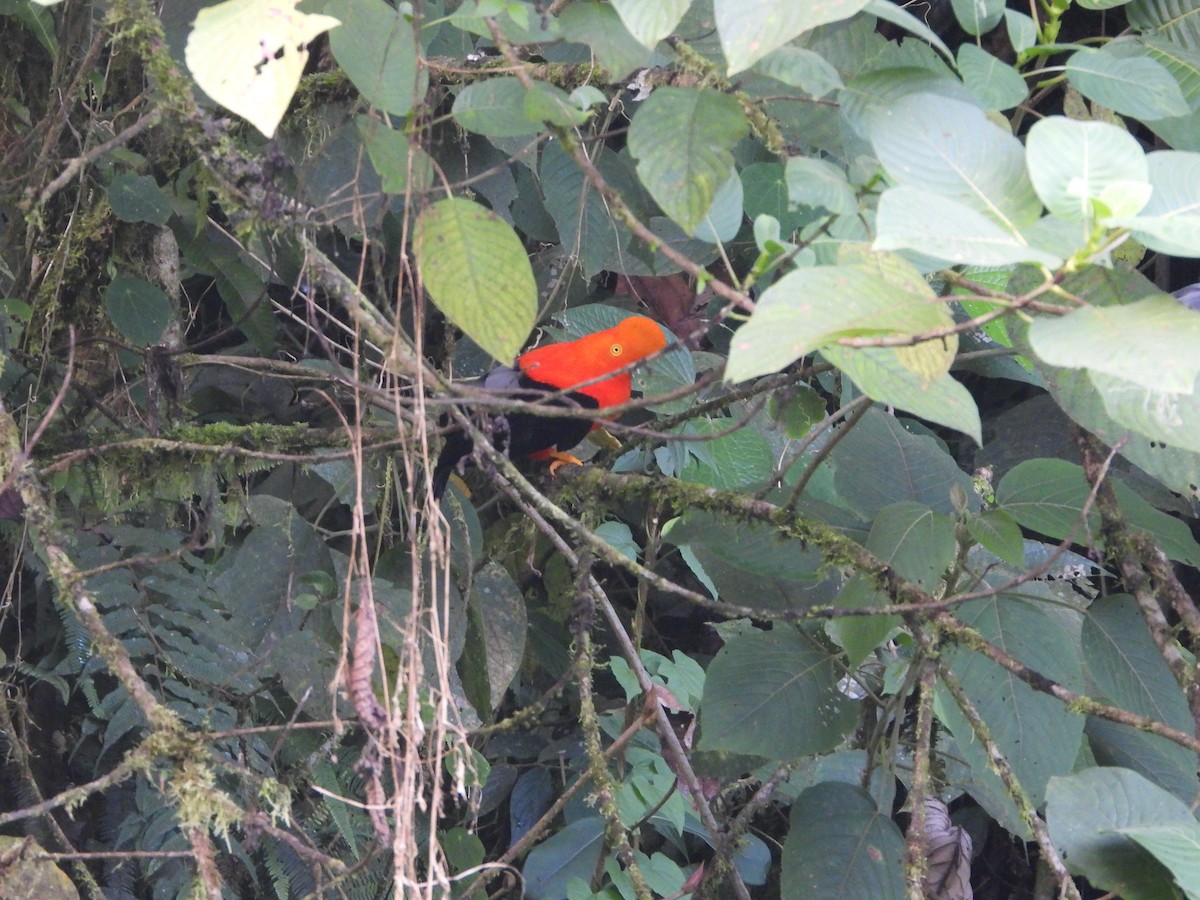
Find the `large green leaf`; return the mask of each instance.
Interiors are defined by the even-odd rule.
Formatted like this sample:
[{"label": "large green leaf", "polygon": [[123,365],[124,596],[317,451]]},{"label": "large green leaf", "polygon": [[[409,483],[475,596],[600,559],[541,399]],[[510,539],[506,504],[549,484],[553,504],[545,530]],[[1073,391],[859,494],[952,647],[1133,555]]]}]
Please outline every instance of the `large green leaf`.
[{"label": "large green leaf", "polygon": [[1200,453],[1174,447],[1135,432],[1131,434],[1130,427],[1117,421],[1108,413],[1105,400],[1086,371],[1059,369],[1039,365],[1039,369],[1054,397],[1071,418],[1109,446],[1118,446],[1120,454],[1173,490],[1194,500],[1200,500]]},{"label": "large green leaf", "polygon": [[1128,381],[1146,388],[1173,393],[1191,393],[1200,374],[1200,315],[1163,293],[1120,306],[1088,306],[1062,317],[1037,319],[1029,329],[1028,339],[1037,357],[1052,366],[1086,369]]},{"label": "large green leaf", "polygon": [[970,499],[971,506],[979,506],[969,477],[932,437],[909,433],[897,418],[872,408],[861,415],[830,456],[835,469],[835,484],[839,498],[869,520],[886,506],[905,500],[918,502],[940,513],[953,514],[952,489],[956,484]]},{"label": "large green leaf", "polygon": [[1026,145],[1027,161],[1031,179],[1039,197],[1052,213],[1065,219],[1087,221],[1095,217],[1134,215],[1144,206],[1151,192],[1145,155],[1137,141],[1127,131],[1106,122],[1073,120],[1061,117],[1049,117],[1038,122],[1030,129]]},{"label": "large green leaf", "polygon": [[[685,445],[694,458],[677,476],[684,480],[732,490],[761,487],[773,471],[775,458],[771,446],[760,432],[751,427],[742,427],[730,433]],[[694,438],[728,431],[733,419],[698,419],[687,423],[682,433]]]},{"label": "large green leaf", "polygon": [[1005,110],[1020,104],[1028,95],[1028,87],[1018,70],[972,43],[963,43],[958,50],[958,66],[964,82],[986,109]]},{"label": "large green leaf", "polygon": [[1121,833],[1122,829],[1146,825],[1159,826],[1177,823],[1195,826],[1195,818],[1185,804],[1132,771],[1114,768],[1091,768],[1074,775],[1053,778],[1048,786],[1046,817],[1052,841],[1065,852],[1066,862],[1073,872],[1084,875],[1096,888],[1112,891],[1127,900],[1177,900],[1169,871],[1130,838]]},{"label": "large green leaf", "polygon": [[718,190],[729,178],[733,163],[732,149],[745,134],[748,127],[740,105],[733,97],[710,90],[686,88],[660,88],[652,93],[637,112],[629,129],[628,147],[637,164],[639,178],[664,212],[690,233],[701,223],[712,205]]},{"label": "large green leaf", "polygon": [[732,75],[748,68],[773,50],[786,44],[802,33],[828,23],[848,19],[867,5],[868,0],[786,0],[714,0],[713,7],[721,44],[728,66],[728,74]]},{"label": "large green leaf", "polygon": [[1172,151],[1158,151],[1148,155],[1149,177],[1153,192],[1148,203],[1136,216],[1113,220],[1112,224],[1130,228],[1137,239],[1150,249],[1177,256],[1200,256],[1200,153]]},{"label": "large green leaf", "polygon": [[912,334],[944,326],[950,322],[950,314],[922,282],[898,284],[863,265],[841,265],[799,269],[784,276],[764,292],[750,321],[739,329],[732,341],[725,377],[734,382],[777,371],[818,348],[846,336]]},{"label": "large green leaf", "polygon": [[[1194,726],[1186,698],[1155,644],[1133,597],[1120,594],[1099,598],[1086,610],[1082,632],[1083,657],[1089,692],[1104,701],[1189,733]],[[1096,758],[1105,765],[1120,765],[1133,769],[1189,804],[1200,792],[1200,781],[1196,774],[1195,754],[1171,740],[1103,719],[1088,722],[1087,731]]]},{"label": "large green leaf", "polygon": [[[754,68],[760,74],[803,90],[815,99],[819,99],[844,85],[836,68],[820,54],[812,50],[788,45],[777,48],[758,62]],[[804,157],[790,157],[790,162]]]},{"label": "large green leaf", "polygon": [[486,79],[467,85],[456,96],[452,111],[453,118],[465,129],[492,137],[507,137],[537,134],[543,127],[541,119],[528,116],[525,111],[526,90],[515,77],[507,76]]},{"label": "large green leaf", "polygon": [[[919,417],[961,431],[982,445],[981,426],[978,409],[970,392],[948,372],[941,373],[928,384],[904,362],[896,348],[876,348],[852,349],[832,346],[824,348],[822,355],[851,378],[859,389],[874,400],[900,409]],[[921,346],[937,351],[937,344],[932,342]]]},{"label": "large green leaf", "polygon": [[605,822],[600,816],[594,815],[572,822],[557,830],[530,852],[522,869],[525,896],[531,900],[563,900],[567,895],[567,885],[574,877],[589,882],[604,849]]},{"label": "large green leaf", "polygon": [[499,361],[510,362],[528,338],[537,314],[537,289],[530,264],[519,239],[509,226],[492,212],[466,199],[450,198],[429,206],[419,217],[414,228],[413,246],[426,290],[439,309],[481,347]]},{"label": "large green leaf", "polygon": [[1200,9],[1187,0],[1133,0],[1126,7],[1129,23],[1144,33],[1165,38],[1174,44],[1189,50],[1200,50]]},{"label": "large green leaf", "polygon": [[1091,373],[1089,379],[1103,402],[1105,411],[1114,421],[1166,446],[1200,453],[1200,390],[1194,389],[1189,393],[1172,392],[1152,389],[1121,379],[1099,373]]},{"label": "large green leaf", "polygon": [[1053,268],[1062,264],[1062,258],[1054,252],[1031,243],[1021,232],[1007,229],[982,212],[963,202],[923,189],[901,186],[887,189],[880,199],[876,217],[876,237],[873,245],[876,250],[915,251],[923,256],[956,265],[1004,265],[1022,262],[1039,263]]},{"label": "large green leaf", "polygon": [[999,22],[1004,12],[1005,3],[1001,0],[951,0],[951,4],[958,22],[967,33],[976,36],[982,35],[992,30]]},{"label": "large green leaf", "polygon": [[1190,112],[1184,116],[1152,120],[1146,124],[1170,146],[1178,150],[1200,151],[1200,50],[1186,49],[1161,37],[1149,36],[1138,40],[1148,56],[1160,62],[1176,80],[1184,98],[1189,104]]},{"label": "large green leaf", "polygon": [[630,34],[644,46],[652,49],[675,29],[691,4],[692,0],[654,0],[650,3],[645,0],[613,0],[613,5]]},{"label": "large green leaf", "polygon": [[907,896],[903,878],[904,838],[887,811],[879,811],[868,793],[852,785],[834,781],[826,781],[805,790],[792,805],[789,832],[782,851],[781,896],[790,900],[802,898],[823,898],[827,900],[899,900]]},{"label": "large green leaf", "polygon": [[730,639],[709,665],[700,712],[702,734],[698,749],[750,754],[781,761],[830,750],[839,745],[853,728],[858,716],[858,703],[849,699],[838,687],[842,674],[833,657],[814,640],[791,626],[780,626],[769,632],[751,631]]},{"label": "large green leaf", "polygon": [[[1079,752],[1085,717],[1068,710],[1060,700],[1037,691],[984,656],[957,645],[944,653],[943,658],[973,703],[1034,806],[1040,806],[1049,777],[1071,772]],[[1075,690],[1083,687],[1079,641],[1065,628],[1061,620],[1038,605],[1008,594],[965,604],[958,612],[959,619],[980,631],[983,636],[1027,666]],[[990,759],[946,689],[939,685],[934,708],[957,740],[958,751],[970,767],[975,780],[989,789],[976,798],[1013,833],[1025,833],[1025,826],[992,769]]]},{"label": "large green leaf", "polygon": [[977,106],[926,92],[900,97],[893,105],[877,110],[868,120],[868,135],[878,158],[896,184],[939,194],[980,211],[1011,233],[1034,222],[1042,209],[1025,170],[1025,152],[1018,140],[992,123]]},{"label": "large green leaf", "polygon": [[1122,834],[1132,839],[1148,851],[1163,865],[1170,870],[1177,884],[1191,900],[1200,896],[1200,824],[1193,820],[1159,825],[1128,826],[1119,829]]},{"label": "large green leaf", "polygon": [[[617,80],[650,63],[651,53],[623,21],[623,7],[630,7],[634,17],[643,12],[650,16],[670,5],[666,3],[649,4],[636,0],[630,3],[617,3],[611,6],[597,3],[574,3],[567,6],[559,13],[558,19],[565,38],[589,46],[602,66]],[[686,8],[690,0],[675,0]],[[656,40],[648,46],[653,47]]]},{"label": "large green leaf", "polygon": [[788,201],[793,204],[820,208],[837,215],[854,215],[858,209],[858,201],[843,169],[827,161],[805,157],[792,157],[787,160],[784,175]]},{"label": "large green leaf", "polygon": [[389,193],[403,194],[409,186],[410,180],[414,191],[424,190],[433,182],[433,168],[428,154],[418,146],[411,144],[404,132],[390,128],[382,121],[362,114],[354,120],[372,164],[380,178],[383,190]]},{"label": "large green leaf", "polygon": [[105,304],[108,315],[113,324],[125,339],[139,349],[159,343],[163,338],[163,333],[172,321],[175,313],[173,305],[162,289],[140,278],[122,274],[113,277],[105,292]]},{"label": "large green leaf", "polygon": [[1086,97],[1121,114],[1147,120],[1186,115],[1190,110],[1177,81],[1163,65],[1149,56],[1122,56],[1104,49],[1085,48],[1075,52],[1066,62],[1067,80]]},{"label": "large green leaf", "polygon": [[[903,501],[883,508],[875,517],[865,547],[892,567],[898,574],[928,590],[933,590],[955,558],[957,551],[954,523],[948,516],[934,512],[924,505],[910,501]],[[855,616],[831,620],[826,631],[847,652],[850,666],[854,667],[882,641],[900,619],[892,616]],[[887,603],[889,598],[860,575],[850,582],[838,598],[838,605],[844,607],[873,605]]]},{"label": "large green leaf", "polygon": [[[546,206],[558,229],[560,242],[569,254],[577,256],[582,264],[585,275],[589,277],[606,268],[625,268],[618,265],[630,241],[631,234],[626,226],[612,218],[604,201],[569,156],[556,141],[543,150],[539,172]],[[608,182],[625,185],[634,180],[627,168],[627,160],[601,148],[593,161]]]},{"label": "large green leaf", "polygon": [[498,708],[517,673],[524,657],[527,627],[526,604],[519,588],[505,569],[497,562],[491,561],[475,574],[471,583],[470,607],[471,627],[468,631],[468,641],[459,664],[460,672],[469,663],[486,675],[488,710]]},{"label": "large green leaf", "polygon": [[107,187],[107,195],[114,214],[124,222],[148,222],[155,225],[164,225],[172,213],[170,198],[158,185],[153,177],[133,174],[123,174],[114,177]]},{"label": "large green leaf", "polygon": [[[1022,526],[1057,539],[1062,539],[1073,533],[1077,543],[1099,544],[1098,517],[1094,508],[1089,511],[1088,522],[1078,525],[1089,490],[1081,467],[1062,459],[1033,459],[1022,462],[1006,474],[996,489],[997,504],[1012,515]],[[1169,558],[1195,565],[1200,563],[1200,548],[1183,522],[1156,509],[1119,480],[1114,487],[1122,513],[1130,525],[1147,532],[1156,539]]]},{"label": "large green leaf", "polygon": [[198,85],[217,103],[246,119],[268,137],[273,135],[287,108],[298,84],[308,57],[307,44],[321,33],[339,24],[333,16],[303,13],[296,9],[299,0],[228,0],[200,10],[188,39],[185,54],[187,65]]},{"label": "large green leaf", "polygon": [[[816,549],[803,547],[796,541],[780,535],[778,531],[765,525],[735,521],[712,514],[693,511],[669,523],[663,534],[672,544],[688,551],[705,574],[718,597],[736,603],[744,600],[757,606],[788,609],[816,601],[813,592],[822,585],[821,575],[822,557]],[[829,586],[830,593],[837,588]]]},{"label": "large green leaf", "polygon": [[330,48],[339,64],[367,102],[378,109],[402,117],[424,96],[428,82],[426,69],[418,65],[418,48],[410,16],[380,0],[325,0],[324,11],[340,20],[342,24],[330,32]]}]

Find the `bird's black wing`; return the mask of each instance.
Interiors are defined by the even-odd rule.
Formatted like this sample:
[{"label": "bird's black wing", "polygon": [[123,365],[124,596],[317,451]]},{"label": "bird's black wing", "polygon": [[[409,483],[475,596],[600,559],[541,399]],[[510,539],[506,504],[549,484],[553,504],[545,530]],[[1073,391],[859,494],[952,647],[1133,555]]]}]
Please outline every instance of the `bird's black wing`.
[{"label": "bird's black wing", "polygon": [[[591,430],[593,422],[589,418],[544,417],[529,411],[487,415],[480,425],[491,434],[493,445],[515,458],[525,456],[547,449],[566,451],[580,443]],[[533,402],[560,391],[554,387],[538,382],[513,367],[497,367],[475,381],[475,386],[501,393],[511,400]],[[470,455],[474,446],[472,438],[460,429],[453,429],[446,436],[446,442],[438,457],[432,476],[432,490],[435,498],[441,498],[451,474],[462,460]],[[581,393],[572,392],[548,402],[553,406],[594,410],[599,407],[598,400]]]}]

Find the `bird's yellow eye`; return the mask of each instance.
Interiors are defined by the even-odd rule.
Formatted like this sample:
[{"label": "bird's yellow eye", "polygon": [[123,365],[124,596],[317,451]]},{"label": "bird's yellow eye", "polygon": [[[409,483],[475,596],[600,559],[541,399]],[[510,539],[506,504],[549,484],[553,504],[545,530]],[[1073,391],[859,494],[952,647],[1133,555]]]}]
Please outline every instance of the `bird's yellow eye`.
[{"label": "bird's yellow eye", "polygon": [[610,350],[611,355],[615,357],[620,356],[624,350],[620,343],[611,345]]}]

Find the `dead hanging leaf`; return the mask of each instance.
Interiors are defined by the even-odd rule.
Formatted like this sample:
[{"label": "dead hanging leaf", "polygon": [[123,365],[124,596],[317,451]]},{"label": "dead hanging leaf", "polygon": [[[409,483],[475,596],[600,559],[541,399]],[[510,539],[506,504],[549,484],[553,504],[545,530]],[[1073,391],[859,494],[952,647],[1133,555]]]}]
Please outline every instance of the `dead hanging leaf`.
[{"label": "dead hanging leaf", "polygon": [[661,322],[689,347],[694,349],[707,329],[708,323],[704,315],[711,297],[711,291],[706,289],[698,294],[689,279],[681,273],[664,276],[635,276],[619,275],[614,291],[617,296],[628,295],[639,299],[651,312],[656,319]]},{"label": "dead hanging leaf", "polygon": [[965,829],[952,823],[947,806],[938,798],[926,798],[925,803],[925,837],[928,868],[924,883],[926,897],[936,900],[972,900],[973,894],[970,882],[970,866],[972,851],[972,841]]}]

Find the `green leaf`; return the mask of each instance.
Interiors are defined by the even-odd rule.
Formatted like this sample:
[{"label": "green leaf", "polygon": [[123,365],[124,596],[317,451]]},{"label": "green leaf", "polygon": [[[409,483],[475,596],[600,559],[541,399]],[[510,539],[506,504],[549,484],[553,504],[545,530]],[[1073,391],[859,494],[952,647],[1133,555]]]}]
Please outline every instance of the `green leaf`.
[{"label": "green leaf", "polygon": [[1004,14],[1006,29],[1011,44],[1015,53],[1022,53],[1036,45],[1038,38],[1037,27],[1032,18],[1027,14],[1006,8]]},{"label": "green leaf", "polygon": [[[832,64],[815,51],[789,45],[777,48],[756,63],[753,69],[758,73],[804,91],[815,99],[819,99],[843,86],[842,79]],[[790,161],[806,157],[791,157]]]},{"label": "green leaf", "polygon": [[[612,261],[623,257],[632,235],[624,225],[612,219],[604,201],[557,141],[544,148],[539,171],[546,208],[556,224],[562,246],[581,261],[585,275],[589,277],[610,266]],[[592,161],[610,184],[627,184],[634,180],[628,169],[627,160],[603,148]]]},{"label": "green leaf", "polygon": [[652,50],[659,42],[672,33],[691,5],[691,0],[613,0],[613,5],[630,34],[644,46]]},{"label": "green leaf", "polygon": [[1132,771],[1116,768],[1091,768],[1070,776],[1053,778],[1048,786],[1046,816],[1051,838],[1056,846],[1062,848],[1071,871],[1085,876],[1095,887],[1134,900],[1177,900],[1169,871],[1121,831],[1126,828],[1142,826],[1161,826],[1174,823],[1195,825],[1195,819],[1185,804]]},{"label": "green leaf", "polygon": [[[1194,727],[1185,696],[1151,637],[1134,598],[1125,593],[1097,598],[1085,613],[1082,632],[1083,657],[1089,682],[1097,694],[1107,702],[1181,730],[1189,731]],[[1194,758],[1186,749],[1167,741],[1182,751],[1184,756]],[[1192,780],[1196,782],[1195,767],[1191,765]]]},{"label": "green leaf", "polygon": [[1019,526],[1009,513],[1001,509],[993,509],[965,520],[971,537],[986,549],[1015,566],[1023,566],[1025,562],[1024,540]]},{"label": "green leaf", "polygon": [[929,342],[917,348],[867,348],[825,347],[821,354],[846,374],[864,394],[881,403],[896,407],[916,416],[961,431],[982,446],[982,433],[978,409],[969,391],[953,377],[944,371],[927,384],[905,363],[898,350],[925,348],[941,356],[937,342]]},{"label": "green leaf", "polygon": [[962,82],[943,73],[935,73],[923,68],[907,67],[872,71],[849,81],[838,97],[842,107],[842,117],[859,137],[869,140],[869,131],[877,117],[884,115],[905,97],[925,94],[978,107],[977,101]]},{"label": "green leaf", "polygon": [[895,103],[874,112],[868,119],[868,136],[880,161],[896,184],[936,193],[978,210],[1011,233],[1036,221],[1041,208],[1025,169],[1025,153],[1019,141],[992,123],[978,107],[927,92],[900,97]]},{"label": "green leaf", "polygon": [[418,50],[410,14],[394,8],[381,0],[325,0],[325,11],[341,21],[341,25],[330,32],[330,48],[338,63],[366,101],[378,110],[399,116],[406,115],[417,101],[424,97],[428,82],[426,70],[418,64]]},{"label": "green leaf", "polygon": [[568,883],[574,878],[590,881],[604,847],[605,823],[603,818],[593,815],[572,822],[557,830],[531,850],[522,870],[525,896],[533,900],[557,900],[566,896]]},{"label": "green leaf", "polygon": [[1170,146],[1177,150],[1194,151],[1200,150],[1200,76],[1200,52],[1194,49],[1186,49],[1161,37],[1147,36],[1135,40],[1149,57],[1161,63],[1176,80],[1183,96],[1191,111],[1184,116],[1152,120],[1146,124]]},{"label": "green leaf", "polygon": [[[978,508],[970,478],[932,437],[909,433],[898,419],[877,409],[869,409],[858,417],[850,431],[840,442],[829,458],[835,467],[835,485],[840,499],[867,519],[873,518],[883,507],[906,500],[918,502],[940,513],[955,514],[950,491],[957,484]],[[879,460],[888,460],[885,466]]]},{"label": "green leaf", "polygon": [[729,640],[709,665],[700,712],[701,730],[699,749],[756,755],[779,761],[831,750],[842,742],[856,724],[859,703],[850,700],[837,688],[841,674],[834,657],[808,636],[788,625],[769,632],[752,631]]},{"label": "green leaf", "polygon": [[1133,0],[1125,8],[1129,23],[1143,33],[1165,39],[1173,44],[1188,50],[1200,50],[1200,18],[1197,10],[1189,3],[1179,3],[1174,0]]},{"label": "green leaf", "polygon": [[777,371],[814,350],[842,337],[916,333],[950,324],[950,315],[919,277],[915,283],[897,284],[862,266],[844,265],[799,269],[785,275],[764,292],[749,322],[734,334],[725,374],[728,381],[739,381]]},{"label": "green leaf", "polygon": [[733,97],[710,90],[665,87],[655,90],[637,112],[629,129],[628,147],[637,164],[639,178],[665,213],[690,234],[701,222],[711,207],[718,190],[729,178],[733,163],[732,149],[747,132],[748,127],[740,106]]},{"label": "green leaf", "polygon": [[586,121],[590,114],[575,103],[565,91],[553,85],[542,82],[533,82],[525,93],[524,113],[526,117],[560,127],[575,127]]},{"label": "green leaf", "polygon": [[1189,394],[1152,389],[1121,379],[1099,373],[1091,373],[1089,379],[1102,401],[1104,409],[1113,421],[1163,445],[1200,453],[1200,394],[1200,381]]},{"label": "green leaf", "polygon": [[992,30],[998,24],[1004,12],[1005,5],[1003,0],[951,0],[951,4],[958,22],[967,33],[974,36],[982,35]]},{"label": "green leaf", "polygon": [[1196,777],[1195,754],[1174,742],[1127,725],[1121,725],[1105,719],[1089,718],[1085,730],[1092,754],[1100,765],[1131,769],[1186,803],[1190,803],[1200,792],[1200,780]]},{"label": "green leaf", "polygon": [[227,0],[199,11],[186,45],[185,60],[198,86],[220,105],[246,119],[267,137],[272,137],[292,98],[308,58],[307,44],[321,33],[340,24],[332,16],[303,13],[296,9],[299,0]]},{"label": "green leaf", "polygon": [[[689,512],[684,517],[674,520],[664,532],[664,536],[682,551],[690,566],[698,568],[697,575],[714,596],[752,597],[755,605],[770,608],[793,608],[804,603],[821,602],[813,597],[813,591],[823,589],[819,574],[822,562],[819,552],[799,545],[766,526],[731,521],[714,515]],[[836,588],[831,586],[828,590],[830,597]]]},{"label": "green leaf", "polygon": [[1053,268],[1060,266],[1063,259],[1053,251],[1031,244],[1021,232],[1006,229],[978,210],[957,200],[917,188],[901,186],[887,189],[880,198],[876,216],[876,237],[872,247],[881,251],[915,251],[927,257],[953,264],[1002,265],[1023,262],[1037,263]]},{"label": "green leaf", "polygon": [[745,214],[753,221],[761,215],[768,215],[779,221],[781,232],[786,238],[811,217],[808,212],[790,206],[784,165],[777,162],[752,163],[740,172],[744,193],[743,202]]},{"label": "green leaf", "polygon": [[526,93],[525,88],[514,76],[502,76],[475,82],[464,87],[455,98],[451,113],[456,122],[465,129],[491,137],[505,137],[537,134],[543,129],[542,120],[528,116],[525,108]]},{"label": "green leaf", "polygon": [[1133,56],[1123,57],[1103,49],[1084,48],[1073,53],[1067,60],[1066,69],[1069,82],[1088,98],[1120,114],[1146,120],[1185,115],[1191,111],[1174,77],[1158,62],[1148,56]]},{"label": "green leaf", "polygon": [[1175,256],[1200,256],[1200,153],[1169,151],[1159,151],[1148,154],[1149,181],[1154,190],[1144,208],[1135,216],[1111,220],[1111,224],[1131,229],[1135,238],[1150,249]]},{"label": "green leaf", "polygon": [[[1004,476],[996,490],[997,504],[1008,511],[1022,526],[1061,540],[1073,531],[1077,542],[1099,543],[1097,511],[1090,509],[1087,525],[1077,527],[1089,490],[1081,467],[1060,459],[1032,459],[1018,464]],[[1200,561],[1200,549],[1183,522],[1156,509],[1119,480],[1114,486],[1122,514],[1133,527],[1149,532],[1169,558],[1197,565]]]},{"label": "green leaf", "polygon": [[[633,7],[635,11],[658,12],[670,4],[637,2],[610,5],[597,3],[573,3],[565,7],[557,17],[565,39],[588,45],[601,65],[617,80],[623,79],[635,70],[650,64],[651,53],[627,27],[620,14],[622,6]],[[690,0],[677,0],[686,8]]]},{"label": "green leaf", "polygon": [[1061,317],[1038,318],[1029,329],[1028,340],[1037,356],[1049,365],[1067,368],[1081,368],[1113,376],[1153,390],[1172,393],[1192,393],[1200,372],[1200,316],[1168,295],[1158,294],[1120,306],[1089,306]]},{"label": "green leaf", "polygon": [[782,851],[781,896],[788,898],[838,898],[842,900],[901,900],[907,896],[903,876],[904,838],[887,811],[880,811],[868,794],[856,786],[827,780],[805,790],[792,805],[789,831]]},{"label": "green leaf", "polygon": [[1019,71],[972,43],[961,44],[958,51],[958,67],[964,82],[985,108],[992,110],[1007,110],[1023,102],[1028,95],[1028,88]]},{"label": "green leaf", "polygon": [[440,310],[484,350],[501,362],[511,361],[522,347],[535,323],[537,310],[537,289],[530,264],[518,237],[506,223],[495,214],[470,201],[454,198],[435,203],[422,212],[414,227],[413,247],[427,292]]},{"label": "green leaf", "polygon": [[788,203],[824,209],[835,215],[855,215],[858,210],[858,201],[844,171],[828,161],[798,156],[787,159],[785,177]]},{"label": "green leaf", "polygon": [[[774,455],[771,447],[763,435],[751,427],[743,427],[715,439],[688,445],[700,460],[690,464],[678,476],[686,481],[705,484],[716,488],[734,490],[762,486],[774,469]],[[698,419],[688,422],[684,433],[694,436],[717,433],[728,430],[734,421],[729,419]]]},{"label": "green leaf", "polygon": [[694,238],[713,244],[725,243],[734,239],[740,230],[743,217],[743,185],[736,171],[731,171],[729,178],[719,187],[713,199],[712,204],[700,223],[691,233]]},{"label": "green leaf", "polygon": [[1200,501],[1200,454],[1167,445],[1135,432],[1131,434],[1129,426],[1116,422],[1107,411],[1105,402],[1087,371],[1059,369],[1039,364],[1038,368],[1056,401],[1071,418],[1110,447],[1118,445],[1120,454],[1173,490],[1194,500]]},{"label": "green leaf", "polygon": [[[934,512],[920,503],[902,501],[883,508],[875,518],[865,544],[866,548],[894,568],[898,574],[928,590],[933,590],[955,558],[957,551],[954,524],[948,516]],[[901,622],[897,616],[856,616],[832,619],[825,630],[847,653],[849,667],[855,667]],[[889,598],[865,577],[855,576],[838,596],[837,606],[844,608],[886,604]]]},{"label": "green leaf", "polygon": [[115,215],[121,220],[127,222],[148,222],[155,225],[164,225],[172,213],[170,198],[161,190],[153,177],[133,174],[123,174],[113,178],[107,189],[109,203]]},{"label": "green leaf", "polygon": [[848,19],[867,5],[868,0],[793,0],[783,3],[772,0],[714,0],[714,11],[722,49],[728,64],[727,74],[732,75],[746,69],[775,49],[788,43],[794,38],[821,25]]},{"label": "green leaf", "polygon": [[1087,523],[1076,527],[1088,493],[1088,487],[1081,468],[1064,460],[1035,459],[1021,462],[1006,474],[997,487],[996,498],[998,506],[1007,512],[1022,526],[1053,538],[1062,538],[1074,530],[1076,541],[1088,544],[1097,531],[1098,516],[1094,508],[1090,511]]},{"label": "green leaf", "polygon": [[[970,698],[1034,806],[1040,806],[1049,777],[1071,773],[1080,749],[1085,717],[1067,709],[1061,701],[1034,689],[983,655],[956,644],[943,654],[943,658]],[[1018,661],[1072,689],[1082,688],[1080,643],[1066,628],[1061,617],[1046,610],[1041,604],[1029,602],[1011,594],[968,603],[958,609],[958,618]],[[994,772],[989,757],[944,686],[938,685],[934,709],[956,738],[958,752],[970,767],[973,779],[987,790],[980,792],[971,791],[985,808],[1014,834],[1025,834],[1026,828]]]},{"label": "green leaf", "polygon": [[422,190],[429,187],[433,180],[433,166],[428,154],[418,146],[411,144],[403,132],[388,127],[385,123],[365,115],[361,115],[355,118],[355,123],[374,168],[380,177],[383,190],[388,193],[403,194],[409,186],[410,165],[413,190]]},{"label": "green leaf", "polygon": [[[501,564],[491,561],[483,566],[474,576],[471,583],[470,612],[478,626],[482,642],[474,650],[482,655],[490,694],[490,710],[499,707],[509,686],[518,673],[525,652],[527,625],[525,601],[520,589]],[[464,656],[472,650],[468,646],[464,651]]]},{"label": "green leaf", "polygon": [[1148,851],[1171,872],[1177,884],[1190,899],[1200,896],[1200,825],[1193,821],[1163,825],[1122,827],[1119,832],[1135,841]]},{"label": "green leaf", "polygon": [[887,0],[870,0],[864,8],[866,13],[894,24],[927,42],[940,52],[945,59],[951,60],[954,56],[939,35],[922,20],[903,7]]},{"label": "green leaf", "polygon": [[1049,117],[1034,124],[1027,137],[1026,152],[1030,176],[1037,194],[1052,213],[1065,219],[1086,221],[1098,216],[1134,214],[1143,207],[1151,192],[1146,157],[1137,141],[1126,131],[1108,123],[1096,121],[1083,122],[1059,117]]},{"label": "green leaf", "polygon": [[140,278],[119,274],[113,278],[105,293],[106,310],[111,321],[124,338],[136,347],[141,348],[156,344],[162,339],[163,333],[174,317],[174,307],[170,300],[160,288]]}]

